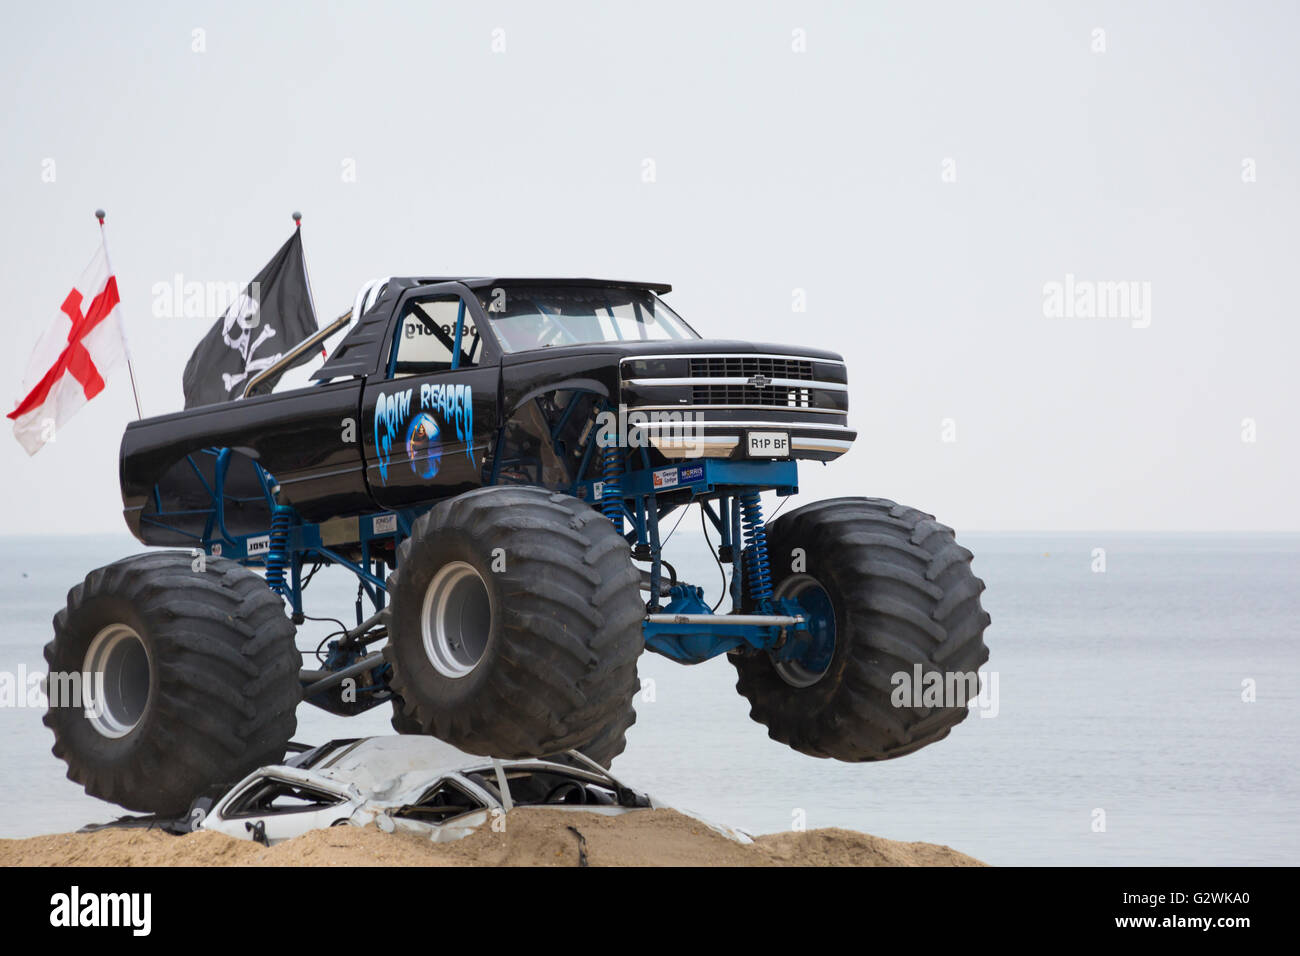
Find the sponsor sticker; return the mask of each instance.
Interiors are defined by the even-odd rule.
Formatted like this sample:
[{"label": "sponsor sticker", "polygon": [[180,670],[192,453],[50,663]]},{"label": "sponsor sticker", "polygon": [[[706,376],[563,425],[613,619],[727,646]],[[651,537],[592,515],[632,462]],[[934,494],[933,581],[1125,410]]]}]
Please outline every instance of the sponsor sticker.
[{"label": "sponsor sticker", "polygon": [[269,553],[270,547],[270,542],[269,535],[263,535],[247,539],[246,546],[246,553],[250,557]]},{"label": "sponsor sticker", "polygon": [[372,520],[372,530],[374,534],[394,533],[397,529],[397,517],[395,514],[377,515]]},{"label": "sponsor sticker", "polygon": [[704,469],[702,465],[694,466],[682,466],[679,471],[679,481],[684,483],[702,480],[704,475]]},{"label": "sponsor sticker", "polygon": [[675,467],[665,469],[653,472],[653,487],[657,489],[673,487],[678,484],[678,469]]}]

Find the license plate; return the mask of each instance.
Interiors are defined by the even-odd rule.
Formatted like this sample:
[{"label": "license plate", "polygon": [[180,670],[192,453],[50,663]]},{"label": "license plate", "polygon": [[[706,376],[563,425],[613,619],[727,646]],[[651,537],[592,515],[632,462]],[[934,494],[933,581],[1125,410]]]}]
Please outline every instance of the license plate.
[{"label": "license plate", "polygon": [[785,458],[790,456],[790,445],[789,432],[780,432],[756,431],[747,433],[747,456],[761,458]]}]

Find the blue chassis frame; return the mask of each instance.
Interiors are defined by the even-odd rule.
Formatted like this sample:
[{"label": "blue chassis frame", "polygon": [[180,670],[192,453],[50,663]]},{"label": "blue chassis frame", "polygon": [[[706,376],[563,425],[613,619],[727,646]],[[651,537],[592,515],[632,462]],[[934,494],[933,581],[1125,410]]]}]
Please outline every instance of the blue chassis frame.
[{"label": "blue chassis frame", "polygon": [[[602,479],[579,480],[565,490],[609,514],[618,526],[625,520],[631,526],[626,535],[638,559],[651,563],[649,612],[658,619],[642,622],[646,648],[682,663],[698,663],[726,652],[770,651],[776,660],[792,660],[809,655],[811,638],[807,624],[728,623],[728,615],[713,615],[701,589],[681,582],[669,589],[667,603],[660,607],[662,572],[660,521],[678,509],[698,502],[720,537],[719,553],[734,555],[729,592],[735,609],[742,607],[747,589],[754,614],[798,616],[806,614],[798,603],[763,592],[768,576],[764,528],[757,493],[770,490],[783,497],[798,493],[796,460],[741,460],[698,458],[652,469],[646,448],[619,451],[615,472]],[[296,623],[303,620],[303,566],[317,563],[342,567],[358,577],[357,628],[363,628],[363,592],[378,613],[385,608],[387,591],[382,564],[374,555],[373,542],[391,539],[396,547],[410,532],[415,520],[434,505],[356,516],[355,545],[360,547],[360,561],[351,560],[325,544],[319,524],[301,521],[292,507],[275,502],[279,488],[274,477],[254,461],[262,496],[272,515],[271,526],[265,533],[234,535],[226,526],[226,503],[241,500],[226,495],[225,481],[232,454],[229,448],[211,448],[199,453],[216,457],[211,485],[190,455],[186,457],[211,499],[211,508],[158,514],[141,520],[192,538],[206,552],[265,569],[268,585],[288,601]],[[166,517],[207,515],[201,536],[167,524]],[[331,653],[326,668],[337,670],[354,663],[357,655]],[[742,549],[758,553],[757,563],[743,568]],[[588,441],[580,473],[586,472],[596,441]],[[385,664],[374,668],[375,683],[386,684]],[[659,497],[671,493],[680,499],[684,490],[690,497],[659,505]],[[613,484],[622,509],[602,493]],[[638,467],[622,471],[627,458],[639,459]],[[700,623],[698,615],[716,616],[716,622]],[[679,615],[691,615],[693,620],[664,620]],[[554,428],[553,441],[565,424],[563,419]],[[489,484],[498,484],[495,467]]]}]

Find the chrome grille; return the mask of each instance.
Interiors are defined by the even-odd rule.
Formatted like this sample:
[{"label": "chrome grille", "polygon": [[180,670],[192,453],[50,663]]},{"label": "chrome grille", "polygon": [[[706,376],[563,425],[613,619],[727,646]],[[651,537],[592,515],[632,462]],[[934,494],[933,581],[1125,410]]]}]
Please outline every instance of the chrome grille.
[{"label": "chrome grille", "polygon": [[748,385],[697,385],[692,387],[692,401],[693,405],[742,406],[762,406],[796,408],[807,408],[812,406],[810,389],[793,387],[768,387],[760,388]]},{"label": "chrome grille", "polygon": [[[813,361],[788,358],[751,356],[705,356],[690,359],[689,370],[690,378],[748,378],[758,375],[773,379],[813,380]],[[747,404],[767,404],[757,402]]]}]

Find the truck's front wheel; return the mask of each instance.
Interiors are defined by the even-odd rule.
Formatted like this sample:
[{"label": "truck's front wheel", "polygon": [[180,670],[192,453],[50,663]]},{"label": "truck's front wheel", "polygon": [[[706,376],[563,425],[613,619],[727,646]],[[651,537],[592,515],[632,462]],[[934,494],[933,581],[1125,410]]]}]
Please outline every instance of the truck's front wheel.
[{"label": "truck's front wheel", "polygon": [[927,514],[883,499],[842,498],[811,503],[777,519],[767,528],[774,597],[795,600],[810,623],[811,638],[789,648],[799,653],[764,652],[730,656],[738,672],[737,690],[751,703],[751,718],[767,726],[770,737],[807,754],[853,762],[887,759],[907,754],[946,736],[968,713],[967,705],[979,691],[978,669],[989,658],[982,636],[990,618],[979,602],[985,584],[971,571],[971,553],[957,544],[952,531]]},{"label": "truck's front wheel", "polygon": [[441,503],[417,521],[399,550],[397,569],[388,581],[391,604],[386,658],[392,665],[391,689],[402,699],[401,729],[429,734],[471,753],[506,758],[541,756],[580,745],[622,716],[638,686],[636,662],[642,648],[640,623],[645,611],[628,545],[608,520],[578,499],[532,487],[503,486],[479,489]]}]

